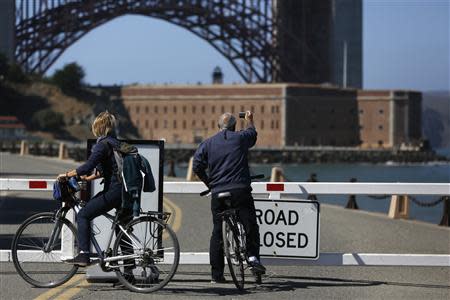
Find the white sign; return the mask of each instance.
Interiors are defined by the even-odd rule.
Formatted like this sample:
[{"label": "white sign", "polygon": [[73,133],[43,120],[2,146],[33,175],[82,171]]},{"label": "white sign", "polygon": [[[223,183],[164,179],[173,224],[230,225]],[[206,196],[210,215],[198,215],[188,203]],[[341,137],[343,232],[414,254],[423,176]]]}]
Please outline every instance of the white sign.
[{"label": "white sign", "polygon": [[259,227],[260,237],[260,256],[273,257],[316,259],[319,257],[319,215],[320,206],[317,201],[301,200],[296,199],[288,200],[269,200],[255,199],[256,216]]}]

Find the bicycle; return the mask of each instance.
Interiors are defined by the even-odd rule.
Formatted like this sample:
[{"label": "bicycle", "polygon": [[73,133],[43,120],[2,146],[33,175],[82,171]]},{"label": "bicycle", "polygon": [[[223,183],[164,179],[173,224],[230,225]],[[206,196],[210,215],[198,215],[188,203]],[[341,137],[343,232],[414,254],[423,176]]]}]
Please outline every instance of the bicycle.
[{"label": "bicycle", "polygon": [[[115,272],[120,283],[132,292],[148,293],[156,291],[164,287],[173,278],[178,266],[180,253],[178,239],[167,223],[171,213],[149,212],[141,212],[140,216],[123,225],[119,221],[119,212],[114,216],[108,213],[103,215],[111,222],[111,232],[109,236],[107,246],[102,250],[95,237],[96,233],[93,227],[91,234],[91,241],[98,256],[91,260],[91,264],[99,264],[101,269],[105,272]],[[64,200],[60,208],[53,212],[46,212],[35,214],[23,222],[16,232],[12,244],[12,260],[19,275],[27,282],[35,287],[50,288],[58,286],[68,281],[78,271],[78,266],[71,264],[64,263],[64,260],[75,256],[78,249],[77,230],[73,223],[66,218],[69,212],[73,211],[75,215],[86,204],[76,196],[77,187],[71,187],[68,182],[66,188],[70,191]],[[116,236],[112,249],[111,245],[115,231]]]},{"label": "bicycle", "polygon": [[[226,210],[218,214],[222,219],[222,237],[224,253],[232,279],[236,287],[240,290],[244,290],[245,278],[245,271],[250,268],[249,258],[247,253],[246,236],[245,228],[239,218],[238,209],[232,207],[230,192],[222,192],[217,195],[218,198],[222,200],[227,208]],[[261,273],[253,271],[251,272],[255,275],[257,284],[261,284]],[[265,177],[264,175],[256,175],[249,178],[254,179],[261,179]],[[204,196],[210,193],[209,189],[200,193],[200,196]]]}]

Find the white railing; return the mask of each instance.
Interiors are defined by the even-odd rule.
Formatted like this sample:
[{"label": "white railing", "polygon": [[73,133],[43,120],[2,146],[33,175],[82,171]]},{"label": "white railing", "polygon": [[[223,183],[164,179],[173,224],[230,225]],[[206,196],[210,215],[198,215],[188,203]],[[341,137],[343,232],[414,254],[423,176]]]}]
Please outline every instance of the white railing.
[{"label": "white railing", "polygon": [[[295,195],[300,198],[306,198],[308,194],[325,195],[401,195],[432,195],[445,196],[450,195],[450,184],[444,183],[368,183],[304,182],[270,183],[252,183],[253,194],[268,194],[270,199],[279,199],[283,195]],[[264,264],[289,265],[311,265],[334,266],[350,265],[355,266],[441,266],[450,267],[450,254],[388,254],[366,253],[321,253],[319,259],[314,261],[309,260],[270,258],[264,258]],[[0,179],[0,191],[51,191],[55,179]],[[198,182],[164,182],[164,193],[197,194],[205,190],[205,184]],[[208,253],[201,253],[183,252],[179,263],[186,264],[209,264]],[[10,250],[0,250],[0,261],[10,261]]]}]

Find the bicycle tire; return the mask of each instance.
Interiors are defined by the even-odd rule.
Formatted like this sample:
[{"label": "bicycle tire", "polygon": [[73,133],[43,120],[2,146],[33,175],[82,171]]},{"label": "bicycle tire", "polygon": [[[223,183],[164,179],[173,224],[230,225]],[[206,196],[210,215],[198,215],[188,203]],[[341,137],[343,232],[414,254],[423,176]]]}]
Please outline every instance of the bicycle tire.
[{"label": "bicycle tire", "polygon": [[[164,287],[173,277],[178,267],[180,252],[178,240],[173,230],[165,223],[153,217],[148,216],[139,218],[130,222],[125,229],[129,236],[133,237],[132,244],[123,231],[118,234],[113,248],[113,256],[124,255],[130,254],[130,248],[122,250],[121,245],[129,245],[133,246],[133,254],[138,250],[143,254],[132,262],[130,259],[121,261],[122,267],[119,260],[116,270],[116,274],[120,282],[131,291],[142,293],[150,293],[158,290]],[[127,264],[131,271],[134,276],[130,276],[130,270],[127,275],[124,265]],[[159,264],[159,262],[163,262],[167,255],[169,263]],[[137,249],[138,243],[145,245],[141,249]],[[170,263],[171,257],[174,257]],[[134,262],[134,268],[131,266]],[[161,239],[157,237],[161,235]]]},{"label": "bicycle tire", "polygon": [[[47,236],[51,235],[54,226],[50,226],[45,224],[54,224],[55,220],[54,213],[45,212],[33,215],[24,221],[18,229],[14,237],[11,247],[12,258],[14,266],[20,276],[27,282],[35,287],[46,288],[50,288],[58,286],[68,281],[78,271],[78,266],[66,264],[60,260],[60,254],[54,252],[53,250],[47,253],[43,249]],[[78,241],[75,226],[68,220],[64,218],[60,220],[71,232],[61,231],[64,234],[69,234],[74,240],[74,249],[77,249]],[[40,256],[40,262],[33,262],[34,260],[29,261],[30,265],[27,261],[22,261],[22,257],[27,258],[25,253],[19,255],[18,251],[26,250],[28,245],[30,250],[42,250],[42,253],[33,253],[27,255],[34,255],[38,261]],[[44,232],[41,236],[36,233],[36,237],[30,236],[40,229],[45,230],[50,232]],[[55,269],[46,273],[45,266],[49,266]],[[39,277],[48,277],[53,279],[43,281]],[[37,269],[35,270],[28,270],[28,265]],[[26,245],[24,241],[28,241],[33,244]],[[32,228],[31,225],[39,225]],[[40,223],[35,222],[40,221]]]},{"label": "bicycle tire", "polygon": [[222,222],[222,235],[224,252],[230,272],[230,274],[235,285],[240,291],[244,289],[245,280],[244,265],[240,251],[239,242],[233,231],[231,226],[232,226],[228,220],[224,219]]}]

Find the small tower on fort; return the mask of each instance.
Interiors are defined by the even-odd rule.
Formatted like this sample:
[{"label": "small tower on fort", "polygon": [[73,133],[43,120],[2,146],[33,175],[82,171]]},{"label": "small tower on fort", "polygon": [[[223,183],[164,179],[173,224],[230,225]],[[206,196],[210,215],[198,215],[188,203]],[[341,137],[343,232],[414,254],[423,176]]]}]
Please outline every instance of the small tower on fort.
[{"label": "small tower on fort", "polygon": [[223,74],[221,68],[218,66],[216,66],[213,71],[212,76],[212,83],[215,84],[223,84]]}]

